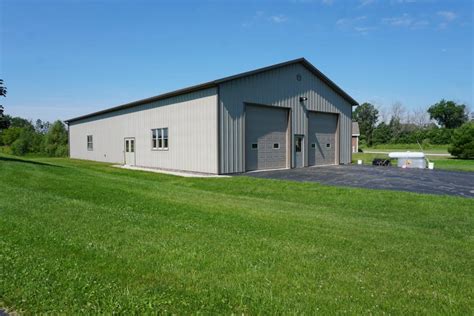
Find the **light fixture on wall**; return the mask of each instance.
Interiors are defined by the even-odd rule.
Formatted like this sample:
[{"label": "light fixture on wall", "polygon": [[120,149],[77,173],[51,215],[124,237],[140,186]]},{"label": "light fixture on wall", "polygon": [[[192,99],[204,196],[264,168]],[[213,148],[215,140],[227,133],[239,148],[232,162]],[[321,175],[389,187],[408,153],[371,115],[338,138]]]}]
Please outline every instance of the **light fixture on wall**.
[{"label": "light fixture on wall", "polygon": [[300,97],[299,100],[301,102],[307,101],[309,99],[306,97]]}]

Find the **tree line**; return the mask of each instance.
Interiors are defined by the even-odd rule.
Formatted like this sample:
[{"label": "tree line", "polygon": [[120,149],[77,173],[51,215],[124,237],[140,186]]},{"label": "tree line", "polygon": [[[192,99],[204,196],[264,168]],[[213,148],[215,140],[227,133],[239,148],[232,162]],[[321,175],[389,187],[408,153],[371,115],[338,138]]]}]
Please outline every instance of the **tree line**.
[{"label": "tree line", "polygon": [[[392,106],[389,118],[384,109],[378,109],[370,103],[364,103],[356,108],[353,114],[353,120],[359,122],[361,146],[372,146],[382,144],[408,144],[419,143],[426,147],[433,145],[450,145],[448,151],[459,158],[474,158],[474,122],[469,122],[468,110],[466,106],[452,101],[441,100],[424,111],[420,110],[408,113],[399,102]],[[4,108],[0,104],[0,150],[17,155],[24,155],[30,153],[34,153],[57,157],[68,156],[68,133],[64,124],[58,120],[53,123],[37,120],[34,125],[31,121],[18,117],[12,117],[4,114]],[[0,78],[0,96],[6,97],[8,91],[3,82]]]},{"label": "tree line", "polygon": [[453,101],[448,101],[443,99],[437,103],[432,105],[425,111],[418,110],[411,112],[406,111],[403,106],[399,103],[394,104],[389,114],[382,108],[377,109],[375,106],[369,103],[364,103],[356,108],[353,114],[353,120],[358,122],[361,136],[361,146],[366,146],[370,147],[382,144],[408,144],[419,143],[426,147],[433,145],[450,145],[448,150],[454,155],[463,158],[474,158],[474,123],[469,121],[469,115],[467,107],[463,104],[458,104]]},{"label": "tree line", "polygon": [[68,155],[68,133],[64,123],[58,120],[52,123],[48,122],[44,122],[38,119],[34,125],[31,121],[18,117],[13,117],[6,115],[2,119],[9,127],[0,130],[0,146],[3,146],[2,152],[21,156],[31,153],[44,155],[52,157],[64,157]]},{"label": "tree line", "polygon": [[[44,122],[38,119],[34,124],[29,120],[18,117],[13,117],[4,114],[4,107],[0,104],[0,150],[3,152],[18,155],[24,155],[29,153],[33,153],[55,157],[63,157],[68,155],[68,133],[64,123],[58,120],[53,123],[48,122]],[[6,97],[7,93],[7,89],[4,84],[4,81],[0,79],[0,96]]]}]

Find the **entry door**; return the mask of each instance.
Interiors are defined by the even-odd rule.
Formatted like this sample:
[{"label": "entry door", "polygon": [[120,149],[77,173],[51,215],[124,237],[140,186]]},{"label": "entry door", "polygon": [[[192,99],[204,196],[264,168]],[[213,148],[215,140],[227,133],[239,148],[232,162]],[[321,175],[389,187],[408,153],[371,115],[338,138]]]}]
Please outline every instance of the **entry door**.
[{"label": "entry door", "polygon": [[295,135],[295,139],[294,143],[295,147],[295,168],[302,168],[303,166],[303,143],[304,145],[303,136],[301,135]]},{"label": "entry door", "polygon": [[133,166],[135,165],[135,139],[133,138],[125,138],[124,141],[125,162],[126,165]]}]

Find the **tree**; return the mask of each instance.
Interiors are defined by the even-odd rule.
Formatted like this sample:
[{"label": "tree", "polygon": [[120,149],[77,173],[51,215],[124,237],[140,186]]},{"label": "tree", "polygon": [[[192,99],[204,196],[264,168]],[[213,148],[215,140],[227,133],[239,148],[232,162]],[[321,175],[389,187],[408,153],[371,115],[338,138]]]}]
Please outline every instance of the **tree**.
[{"label": "tree", "polygon": [[19,127],[10,127],[2,132],[1,136],[2,138],[2,142],[3,144],[8,146],[12,144],[13,142],[19,138],[21,133],[23,130],[23,128]]},{"label": "tree", "polygon": [[34,127],[31,121],[28,120],[20,117],[12,117],[10,120],[11,127],[18,127],[25,128],[29,129],[34,130]]},{"label": "tree", "polygon": [[46,134],[51,126],[51,123],[47,121],[42,121],[41,119],[37,119],[34,127],[36,132],[40,134]]},{"label": "tree", "polygon": [[393,141],[398,142],[398,139],[399,141],[401,135],[405,132],[405,123],[407,122],[406,117],[406,111],[404,107],[400,102],[395,102],[391,107],[391,118],[389,124]]},{"label": "tree", "polygon": [[4,113],[4,109],[2,105],[0,105],[0,131],[6,129],[10,126],[10,123],[9,116],[5,116]]},{"label": "tree", "polygon": [[68,143],[68,133],[63,123],[58,120],[53,123],[46,134],[45,139],[45,149],[46,153],[50,156],[55,156],[57,157],[62,156],[66,156],[68,151],[67,147]]},{"label": "tree", "polygon": [[372,104],[368,103],[364,103],[357,107],[354,112],[354,120],[358,122],[361,134],[361,136],[364,136],[368,146],[372,146],[372,141],[373,131],[376,125],[378,118],[378,111]]},{"label": "tree", "polygon": [[429,116],[426,108],[416,108],[418,109],[414,109],[412,113],[412,119],[413,123],[420,127],[424,127],[428,125],[429,123]]},{"label": "tree", "polygon": [[474,159],[474,122],[468,122],[463,125],[459,128],[454,131],[451,144],[447,150],[454,156],[464,159]]},{"label": "tree", "polygon": [[466,106],[463,104],[456,104],[455,102],[442,99],[441,101],[433,105],[428,109],[428,113],[430,114],[430,118],[435,120],[443,127],[450,129],[460,127],[464,123],[468,121],[468,118]]},{"label": "tree", "polygon": [[384,122],[382,122],[374,129],[373,136],[373,144],[377,145],[378,144],[384,144],[389,143],[392,137],[392,131],[389,125]]},{"label": "tree", "polygon": [[[4,114],[4,109],[3,105],[0,105],[0,131],[9,127],[9,122],[6,118]],[[1,78],[0,80],[0,96],[6,97],[7,91],[6,87],[4,86],[4,82]]]},{"label": "tree", "polygon": [[4,85],[4,82],[1,78],[0,81],[0,96],[4,96],[5,97],[7,93],[7,89]]}]

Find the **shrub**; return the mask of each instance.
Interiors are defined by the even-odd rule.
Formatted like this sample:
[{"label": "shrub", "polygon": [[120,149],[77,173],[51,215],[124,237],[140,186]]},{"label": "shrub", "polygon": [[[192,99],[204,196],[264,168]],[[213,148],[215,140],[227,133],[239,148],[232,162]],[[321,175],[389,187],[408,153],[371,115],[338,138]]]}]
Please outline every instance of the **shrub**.
[{"label": "shrub", "polygon": [[56,149],[55,153],[55,157],[67,157],[69,152],[69,149],[67,145],[59,145]]},{"label": "shrub", "polygon": [[48,130],[47,135],[46,133],[44,144],[45,148],[45,152],[50,156],[60,157],[61,156],[67,156],[68,133],[64,125],[61,121],[55,121]]},{"label": "shrub", "polygon": [[1,134],[3,144],[9,146],[13,144],[13,142],[19,138],[21,133],[23,130],[23,128],[19,127],[10,127],[10,128],[3,130]]},{"label": "shrub", "polygon": [[27,139],[23,137],[20,137],[11,144],[10,149],[11,147],[11,152],[15,155],[22,156],[29,152],[29,143]]},{"label": "shrub", "polygon": [[474,159],[474,122],[466,123],[459,128],[454,131],[451,144],[447,150],[454,156],[464,159]]}]

